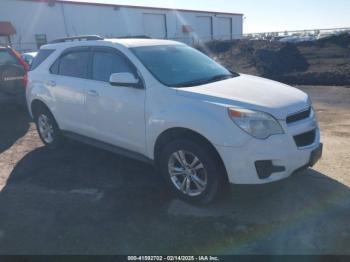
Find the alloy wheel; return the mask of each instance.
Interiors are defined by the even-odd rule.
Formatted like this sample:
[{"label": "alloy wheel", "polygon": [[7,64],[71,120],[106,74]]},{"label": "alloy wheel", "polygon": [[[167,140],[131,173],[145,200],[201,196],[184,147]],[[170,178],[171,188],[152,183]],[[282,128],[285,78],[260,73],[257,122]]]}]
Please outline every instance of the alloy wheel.
[{"label": "alloy wheel", "polygon": [[176,188],[184,194],[193,197],[198,196],[204,192],[207,187],[207,172],[203,164],[198,157],[193,154],[193,153],[181,150],[175,152],[170,156],[168,164],[168,171],[172,182]]},{"label": "alloy wheel", "polygon": [[45,143],[49,144],[53,142],[54,140],[54,129],[52,124],[48,116],[41,114],[38,118],[38,128],[41,136]]}]

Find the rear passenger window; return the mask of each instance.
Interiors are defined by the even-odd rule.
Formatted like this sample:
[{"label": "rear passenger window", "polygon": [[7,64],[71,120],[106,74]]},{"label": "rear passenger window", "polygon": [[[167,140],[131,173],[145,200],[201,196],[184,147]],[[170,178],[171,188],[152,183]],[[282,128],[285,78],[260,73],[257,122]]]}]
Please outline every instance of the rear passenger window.
[{"label": "rear passenger window", "polygon": [[126,72],[134,74],[134,69],[124,56],[117,54],[119,53],[109,52],[95,51],[93,58],[92,75],[92,79],[100,81],[109,82],[111,74],[116,73],[122,73]]},{"label": "rear passenger window", "polygon": [[[59,75],[61,75],[80,78],[87,78],[88,76],[89,51],[80,51],[78,52],[71,52],[65,55],[59,59],[59,64],[55,66],[59,67],[58,68],[58,70],[56,70]],[[55,68],[54,69],[56,62],[51,69],[51,72],[53,72]]]},{"label": "rear passenger window", "polygon": [[56,50],[48,49],[43,49],[39,51],[39,52],[35,57],[32,62],[30,67],[30,71],[34,70],[35,69],[47,58]]},{"label": "rear passenger window", "polygon": [[55,61],[55,63],[51,66],[50,71],[53,75],[54,74],[58,75],[59,73],[59,64],[60,60],[59,59]]}]

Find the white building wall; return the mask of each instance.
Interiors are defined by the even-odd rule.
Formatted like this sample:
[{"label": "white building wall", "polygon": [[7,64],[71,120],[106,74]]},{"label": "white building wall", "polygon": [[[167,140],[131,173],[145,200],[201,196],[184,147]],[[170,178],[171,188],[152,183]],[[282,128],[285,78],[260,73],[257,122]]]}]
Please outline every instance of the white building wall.
[{"label": "white building wall", "polygon": [[243,35],[243,16],[239,16],[235,15],[237,16],[232,16],[233,24],[233,34],[234,38],[241,38]]},{"label": "white building wall", "polygon": [[[208,41],[212,39],[222,39],[221,31],[218,27],[218,21],[217,17],[225,17],[232,18],[232,37],[239,39],[242,35],[242,15],[232,15],[207,12],[181,11],[162,9],[135,8],[120,6],[121,7],[89,5],[65,3],[58,2],[51,6],[47,3],[30,1],[12,0],[1,0],[0,17],[0,21],[10,21],[17,30],[17,34],[11,37],[15,48],[22,50],[36,50],[35,34],[45,34],[48,41],[68,36],[92,34],[100,35],[104,37],[115,37],[126,36],[145,35],[147,29],[145,26],[144,14],[161,14],[166,16],[166,38],[175,39],[191,44]],[[198,37],[197,31],[198,29],[197,16],[207,16],[212,17],[212,35]],[[189,26],[195,31],[188,33],[183,33],[183,25]],[[229,35],[225,39],[231,38]]]}]

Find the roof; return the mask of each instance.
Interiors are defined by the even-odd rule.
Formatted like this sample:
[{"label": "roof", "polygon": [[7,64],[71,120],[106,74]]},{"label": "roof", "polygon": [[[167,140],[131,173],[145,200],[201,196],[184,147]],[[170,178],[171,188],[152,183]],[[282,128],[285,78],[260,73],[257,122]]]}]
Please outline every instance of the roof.
[{"label": "roof", "polygon": [[111,4],[104,3],[88,2],[83,2],[71,0],[20,0],[23,1],[39,2],[44,3],[51,3],[55,2],[68,4],[85,5],[89,5],[107,7],[111,7],[116,8],[120,7],[133,8],[140,8],[154,10],[162,10],[175,11],[188,12],[207,13],[205,14],[211,13],[225,15],[234,15],[243,16],[243,14],[241,13],[224,12],[212,11],[197,10],[185,9],[175,9],[169,8],[155,7],[143,6],[131,5]]},{"label": "roof", "polygon": [[6,21],[0,21],[0,35],[11,35],[16,34],[16,30],[15,29],[11,23]]},{"label": "roof", "polygon": [[61,47],[68,48],[66,47],[84,46],[103,45],[104,47],[103,43],[107,43],[118,44],[126,47],[129,48],[145,46],[169,45],[184,45],[184,44],[176,41],[159,39],[147,39],[127,38],[121,39],[117,38],[119,39],[113,39],[95,40],[71,41],[59,43],[55,43],[49,44],[42,46],[43,49],[58,48],[63,48]]},{"label": "roof", "polygon": [[123,39],[106,39],[103,41],[113,42],[111,43],[119,44],[123,45],[129,48],[145,46],[167,45],[183,45],[185,44],[176,41],[159,39],[144,39],[130,38],[127,38]]}]

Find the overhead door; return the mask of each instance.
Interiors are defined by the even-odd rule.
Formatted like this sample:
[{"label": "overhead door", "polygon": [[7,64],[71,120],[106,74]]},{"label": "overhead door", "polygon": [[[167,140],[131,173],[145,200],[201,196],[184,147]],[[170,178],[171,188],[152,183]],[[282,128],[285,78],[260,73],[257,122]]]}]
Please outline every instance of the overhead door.
[{"label": "overhead door", "polygon": [[230,18],[226,18],[220,17],[222,18],[218,18],[218,32],[216,38],[225,40],[230,39],[231,39],[232,31],[232,19]]},{"label": "overhead door", "polygon": [[167,34],[166,27],[166,18],[164,14],[145,14],[143,15],[144,29],[145,35],[154,38],[166,38]]},{"label": "overhead door", "polygon": [[209,16],[198,16],[197,18],[196,29],[196,33],[198,38],[203,41],[208,41],[212,39],[212,18]]}]

